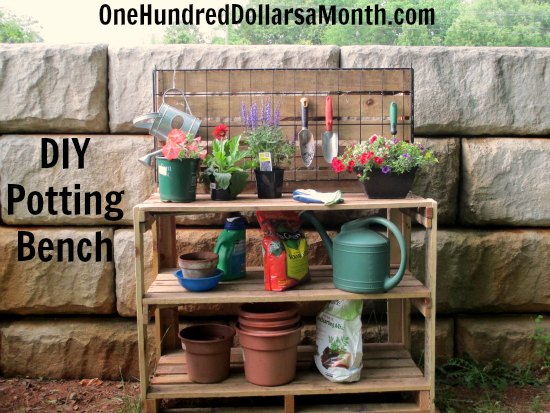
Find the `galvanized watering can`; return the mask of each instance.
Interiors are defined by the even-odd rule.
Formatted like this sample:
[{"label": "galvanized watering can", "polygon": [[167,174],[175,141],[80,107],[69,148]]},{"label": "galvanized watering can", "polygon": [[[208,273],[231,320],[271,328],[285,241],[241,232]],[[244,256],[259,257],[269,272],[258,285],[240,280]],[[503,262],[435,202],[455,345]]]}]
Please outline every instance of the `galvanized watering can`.
[{"label": "galvanized watering can", "polygon": [[[333,267],[333,281],[336,288],[346,291],[357,293],[381,293],[386,292],[396,286],[401,280],[405,271],[407,259],[407,251],[404,238],[395,224],[384,218],[375,217],[358,219],[344,224],[340,232],[332,241],[312,211],[303,211],[300,216],[303,221],[311,223],[319,233],[328,251]],[[399,270],[390,278],[390,244],[388,238],[370,229],[371,224],[380,224],[388,228],[395,236],[398,242],[401,253]]]},{"label": "galvanized watering can", "polygon": [[[184,132],[196,135],[201,124],[201,120],[192,115],[191,110],[185,95],[180,89],[172,88],[165,91],[163,95],[163,102],[158,112],[154,112],[134,118],[133,121],[134,126],[141,128],[148,129],[150,134],[165,142],[169,133],[174,129],[179,129]],[[187,113],[179,110],[165,103],[165,97],[169,91],[178,91],[182,96],[186,106]],[[153,158],[161,154],[163,150],[159,149],[144,156],[138,160],[146,166],[151,166]]]},{"label": "galvanized watering can", "polygon": [[[163,141],[167,140],[167,136],[172,129],[179,129],[184,132],[196,135],[201,123],[201,120],[192,115],[190,108],[184,93],[179,89],[173,88],[165,91],[163,97],[163,102],[158,111],[137,117],[133,121],[134,126],[142,128],[148,129],[151,134]],[[165,103],[166,94],[171,91],[178,91],[182,96],[185,103],[187,112],[182,111],[171,106]]]}]

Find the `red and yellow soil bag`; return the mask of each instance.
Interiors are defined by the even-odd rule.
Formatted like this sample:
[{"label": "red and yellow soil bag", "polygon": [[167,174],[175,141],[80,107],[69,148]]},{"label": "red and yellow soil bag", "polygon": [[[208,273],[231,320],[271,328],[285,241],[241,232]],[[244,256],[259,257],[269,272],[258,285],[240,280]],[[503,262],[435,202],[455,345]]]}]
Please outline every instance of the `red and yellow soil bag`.
[{"label": "red and yellow soil bag", "polygon": [[293,287],[309,279],[308,248],[306,239],[301,229],[301,224],[298,214],[292,211],[258,211],[256,215],[264,236],[262,242],[264,269],[264,277],[265,289],[271,291],[283,291]]}]

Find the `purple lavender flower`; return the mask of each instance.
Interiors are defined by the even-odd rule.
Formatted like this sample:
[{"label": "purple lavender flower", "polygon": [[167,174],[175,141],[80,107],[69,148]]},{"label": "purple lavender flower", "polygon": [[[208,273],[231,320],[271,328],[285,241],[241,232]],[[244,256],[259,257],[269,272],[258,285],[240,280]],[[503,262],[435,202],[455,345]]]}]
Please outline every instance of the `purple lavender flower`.
[{"label": "purple lavender flower", "polygon": [[402,157],[406,158],[407,159],[411,158],[410,157],[410,154],[406,153],[405,153],[401,155],[403,156]]},{"label": "purple lavender flower", "polygon": [[264,104],[263,111],[263,124],[266,126],[271,126],[272,119],[271,108],[271,104],[269,100],[266,100]]},{"label": "purple lavender flower", "polygon": [[250,124],[250,129],[255,129],[259,126],[258,111],[258,107],[257,103],[253,102],[250,108],[250,118],[249,116]]},{"label": "purple lavender flower", "polygon": [[386,165],[381,169],[382,173],[386,174],[390,172],[391,170],[392,169],[388,166]]},{"label": "purple lavender flower", "polygon": [[399,141],[399,139],[398,138],[394,138],[393,141],[393,143],[397,144]]},{"label": "purple lavender flower", "polygon": [[241,106],[241,115],[242,121],[246,129],[250,129],[250,127],[249,118],[247,114],[247,110],[246,105],[244,101],[242,101]]}]

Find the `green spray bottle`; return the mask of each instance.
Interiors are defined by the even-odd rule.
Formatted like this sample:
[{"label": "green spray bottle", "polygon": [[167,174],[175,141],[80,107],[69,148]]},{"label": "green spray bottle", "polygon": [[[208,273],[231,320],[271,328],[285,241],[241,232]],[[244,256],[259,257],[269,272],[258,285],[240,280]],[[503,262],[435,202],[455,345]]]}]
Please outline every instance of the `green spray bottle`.
[{"label": "green spray bottle", "polygon": [[244,217],[233,217],[227,218],[224,227],[217,240],[214,250],[219,256],[219,260],[217,268],[223,271],[221,281],[226,281],[233,280],[245,277],[246,273],[246,230]]}]

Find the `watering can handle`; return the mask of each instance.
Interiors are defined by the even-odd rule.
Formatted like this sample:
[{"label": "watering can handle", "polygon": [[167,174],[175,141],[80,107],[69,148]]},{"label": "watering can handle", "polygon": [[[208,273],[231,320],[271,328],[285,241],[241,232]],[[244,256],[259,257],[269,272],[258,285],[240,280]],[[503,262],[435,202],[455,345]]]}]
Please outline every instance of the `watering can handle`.
[{"label": "watering can handle", "polygon": [[186,96],[184,92],[180,89],[176,88],[169,88],[171,89],[167,89],[163,94],[163,103],[165,103],[165,98],[168,92],[172,91],[176,91],[180,93],[182,96],[185,103],[187,112],[191,115],[193,116],[192,112],[191,111],[190,106],[186,98]]},{"label": "watering can handle", "polygon": [[133,125],[136,127],[141,128],[150,129],[152,125],[152,122],[159,116],[159,112],[154,112],[145,115],[139,116],[133,119]]},{"label": "watering can handle", "polygon": [[398,242],[401,254],[400,257],[400,265],[398,271],[392,276],[386,279],[384,283],[384,291],[388,291],[396,286],[401,280],[405,272],[407,260],[407,250],[404,238],[397,226],[387,219],[379,217],[372,217],[354,221],[344,224],[346,230],[350,230],[362,228],[369,228],[371,224],[380,224],[388,228],[395,236]]}]

